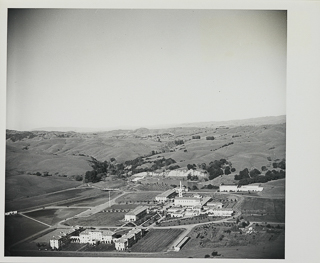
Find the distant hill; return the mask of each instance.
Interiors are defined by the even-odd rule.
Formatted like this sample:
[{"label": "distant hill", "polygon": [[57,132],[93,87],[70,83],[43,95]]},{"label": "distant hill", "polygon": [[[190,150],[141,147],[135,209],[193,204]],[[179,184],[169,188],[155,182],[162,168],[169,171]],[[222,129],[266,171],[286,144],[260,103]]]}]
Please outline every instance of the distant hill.
[{"label": "distant hill", "polygon": [[[93,158],[103,161],[113,158],[119,163],[134,159],[139,156],[148,156],[148,161],[152,163],[159,156],[174,159],[181,168],[185,168],[189,164],[199,164],[204,163],[208,164],[212,161],[224,158],[231,162],[237,172],[245,168],[254,168],[261,169],[261,165],[271,167],[271,162],[267,158],[272,160],[285,158],[286,152],[286,131],[285,116],[254,119],[233,123],[225,122],[215,127],[216,123],[208,126],[201,124],[197,127],[175,127],[164,129],[155,129],[141,128],[134,130],[114,130],[110,131],[81,133],[77,132],[41,131],[22,132],[11,130],[6,130],[6,189],[16,190],[13,189],[25,189],[25,185],[19,188],[19,183],[26,182],[31,186],[35,184],[39,185],[39,178],[35,179],[35,172],[46,172],[60,178],[64,176],[71,178],[77,175],[83,175],[88,171],[92,169],[89,161]],[[206,140],[207,136],[213,136],[215,140]],[[200,139],[191,139],[195,135],[200,136]],[[183,140],[183,144],[178,144],[174,142]],[[12,197],[16,194],[7,193]],[[18,180],[23,174],[23,180]],[[30,177],[24,177],[29,173]],[[232,181],[231,176],[228,180]]]},{"label": "distant hill", "polygon": [[272,116],[255,118],[239,120],[219,121],[206,122],[192,123],[187,123],[179,125],[182,127],[217,127],[222,126],[233,127],[240,126],[255,125],[253,126],[260,125],[281,124],[286,122],[286,115],[282,115],[280,116]]}]

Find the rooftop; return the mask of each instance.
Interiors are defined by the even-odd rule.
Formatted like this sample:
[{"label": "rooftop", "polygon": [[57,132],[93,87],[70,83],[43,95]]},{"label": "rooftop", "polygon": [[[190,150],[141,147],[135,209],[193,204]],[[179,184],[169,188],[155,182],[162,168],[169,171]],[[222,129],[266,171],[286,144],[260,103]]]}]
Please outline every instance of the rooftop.
[{"label": "rooftop", "polygon": [[175,189],[170,189],[166,191],[162,193],[161,193],[155,197],[166,197],[174,193],[175,193]]},{"label": "rooftop", "polygon": [[126,215],[137,215],[146,210],[147,209],[149,208],[146,206],[139,206],[137,207],[133,210],[128,212]]}]

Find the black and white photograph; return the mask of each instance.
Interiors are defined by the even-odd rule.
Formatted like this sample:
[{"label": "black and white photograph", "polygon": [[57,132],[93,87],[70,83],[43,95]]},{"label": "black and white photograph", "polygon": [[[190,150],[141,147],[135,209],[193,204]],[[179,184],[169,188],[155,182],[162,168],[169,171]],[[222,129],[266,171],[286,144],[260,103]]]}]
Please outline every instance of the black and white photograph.
[{"label": "black and white photograph", "polygon": [[290,184],[286,180],[288,111],[290,107],[288,81],[289,58],[288,31],[289,11],[284,8],[108,8],[35,8],[22,6],[7,8],[5,112],[4,209],[3,229],[4,244],[3,251],[5,259],[86,258],[126,259],[130,258],[205,259],[286,259],[288,236],[286,206]]}]

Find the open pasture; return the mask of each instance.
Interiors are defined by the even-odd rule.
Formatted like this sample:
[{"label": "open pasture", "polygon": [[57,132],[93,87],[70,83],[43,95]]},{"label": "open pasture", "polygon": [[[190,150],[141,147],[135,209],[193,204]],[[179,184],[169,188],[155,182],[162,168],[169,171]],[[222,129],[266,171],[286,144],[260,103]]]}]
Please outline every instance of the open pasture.
[{"label": "open pasture", "polygon": [[151,201],[155,200],[155,196],[162,192],[160,191],[158,192],[145,192],[129,193],[117,199],[116,201],[118,204],[123,203],[138,202],[138,201],[142,202],[147,201]]},{"label": "open pasture", "polygon": [[10,202],[6,202],[6,211],[17,210],[21,210],[29,208],[33,208],[50,205],[51,204],[62,204],[69,200],[76,199],[83,199],[91,197],[95,197],[101,194],[101,190],[93,189],[78,188],[76,189],[72,189],[64,191],[48,194],[15,200]]},{"label": "open pasture", "polygon": [[11,201],[15,199],[29,197],[33,196],[46,194],[52,192],[63,190],[74,187],[78,186],[82,183],[74,180],[70,180],[69,178],[53,176],[47,177],[43,177],[34,175],[22,174],[12,175],[8,172],[6,172],[5,189],[6,187],[5,196],[6,201]]},{"label": "open pasture", "polygon": [[240,207],[243,216],[246,220],[253,221],[260,221],[281,222],[285,222],[285,199],[274,199],[260,198],[250,197],[246,197]]},{"label": "open pasture", "polygon": [[[94,196],[86,198],[80,200],[76,200],[64,203],[62,204],[65,206],[70,206],[74,207],[81,206],[89,206],[91,207],[99,205],[105,203],[109,201],[109,192],[107,191],[103,191],[95,189],[96,190],[98,191],[96,196]],[[121,193],[118,191],[111,191],[110,194],[110,199],[112,199]]]},{"label": "open pasture", "polygon": [[5,218],[5,245],[6,249],[10,246],[19,241],[47,228],[49,228],[48,227],[42,224],[18,214],[17,215],[7,216]]},{"label": "open pasture", "polygon": [[71,208],[63,208],[59,209],[44,209],[33,211],[25,214],[28,216],[50,225],[53,225],[67,218],[73,217],[74,216],[87,209]]},{"label": "open pasture", "polygon": [[146,235],[145,237],[144,237],[135,244],[132,246],[131,251],[136,252],[160,252],[164,251],[169,248],[169,247],[172,243],[184,230],[182,229],[151,229]]},{"label": "open pasture", "polygon": [[281,179],[277,180],[271,181],[260,185],[264,188],[263,191],[258,193],[259,196],[267,198],[285,198],[285,179]]}]

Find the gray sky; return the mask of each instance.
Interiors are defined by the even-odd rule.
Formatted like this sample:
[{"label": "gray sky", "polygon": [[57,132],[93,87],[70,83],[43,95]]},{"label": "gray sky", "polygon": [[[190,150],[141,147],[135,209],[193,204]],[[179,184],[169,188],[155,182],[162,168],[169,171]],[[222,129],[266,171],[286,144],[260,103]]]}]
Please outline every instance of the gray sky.
[{"label": "gray sky", "polygon": [[8,36],[7,129],[27,130],[43,127],[89,127],[94,128],[131,126],[136,127],[176,123],[229,120],[281,115],[286,114],[286,65],[287,19],[285,11],[233,11],[211,10],[106,10],[20,9],[10,9],[8,16]]}]

